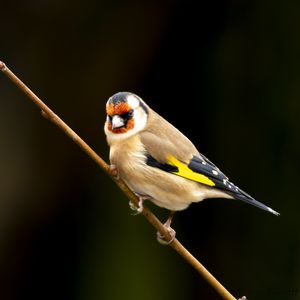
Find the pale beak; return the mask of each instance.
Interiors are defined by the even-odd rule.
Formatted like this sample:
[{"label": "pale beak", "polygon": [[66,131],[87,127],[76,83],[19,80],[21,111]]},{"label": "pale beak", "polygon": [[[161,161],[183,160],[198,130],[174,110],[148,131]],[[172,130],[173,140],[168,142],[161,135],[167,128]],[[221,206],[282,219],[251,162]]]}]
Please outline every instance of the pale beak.
[{"label": "pale beak", "polygon": [[112,118],[112,128],[113,130],[117,128],[123,127],[125,124],[124,120],[119,116],[118,115],[114,115]]}]

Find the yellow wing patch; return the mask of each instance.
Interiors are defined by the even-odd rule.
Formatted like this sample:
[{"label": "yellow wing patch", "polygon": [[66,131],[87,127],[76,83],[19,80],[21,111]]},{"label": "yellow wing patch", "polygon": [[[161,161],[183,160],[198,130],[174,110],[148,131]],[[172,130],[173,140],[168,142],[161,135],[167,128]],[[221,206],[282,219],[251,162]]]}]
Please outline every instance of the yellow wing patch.
[{"label": "yellow wing patch", "polygon": [[206,185],[212,186],[215,186],[215,183],[206,176],[202,174],[197,173],[193,171],[185,164],[176,159],[174,156],[169,156],[167,159],[167,163],[178,168],[178,172],[171,172],[177,175]]}]

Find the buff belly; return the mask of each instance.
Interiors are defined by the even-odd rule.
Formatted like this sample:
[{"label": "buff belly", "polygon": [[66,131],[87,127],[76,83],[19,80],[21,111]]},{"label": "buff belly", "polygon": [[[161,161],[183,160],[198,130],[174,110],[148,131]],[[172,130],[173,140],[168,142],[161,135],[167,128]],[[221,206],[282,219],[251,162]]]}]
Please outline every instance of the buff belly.
[{"label": "buff belly", "polygon": [[175,210],[176,211],[185,209],[193,202],[198,202],[204,199],[209,195],[211,188],[181,177],[149,166],[143,166],[137,167],[135,164],[135,167],[124,170],[120,169],[120,176],[127,184],[131,190],[138,194],[148,196],[151,201],[158,206],[171,210]]}]

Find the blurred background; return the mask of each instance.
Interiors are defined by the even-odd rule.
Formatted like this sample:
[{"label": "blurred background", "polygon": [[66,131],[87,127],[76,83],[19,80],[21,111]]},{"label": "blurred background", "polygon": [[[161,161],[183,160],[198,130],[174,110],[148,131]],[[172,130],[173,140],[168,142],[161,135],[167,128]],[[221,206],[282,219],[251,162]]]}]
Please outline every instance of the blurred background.
[{"label": "blurred background", "polygon": [[[117,91],[130,91],[138,94],[153,108],[187,135],[204,154],[219,166],[232,181],[258,199],[281,213],[279,218],[241,202],[218,199],[205,201],[177,214],[173,223],[178,239],[236,296],[248,295],[248,299],[300,299],[300,244],[298,211],[300,207],[298,192],[300,162],[299,158],[300,68],[299,50],[300,6],[299,1],[220,1],[105,1],[88,0],[66,1],[30,1],[1,3],[0,58],[61,117],[107,161],[108,151],[103,130],[106,100]],[[132,216],[125,197],[95,163],[55,126],[41,117],[39,110],[4,76],[0,78],[0,300],[40,299],[112,300],[127,299],[221,299],[207,283],[171,249],[157,244],[155,230],[141,216]],[[149,205],[163,221],[168,212]]]}]

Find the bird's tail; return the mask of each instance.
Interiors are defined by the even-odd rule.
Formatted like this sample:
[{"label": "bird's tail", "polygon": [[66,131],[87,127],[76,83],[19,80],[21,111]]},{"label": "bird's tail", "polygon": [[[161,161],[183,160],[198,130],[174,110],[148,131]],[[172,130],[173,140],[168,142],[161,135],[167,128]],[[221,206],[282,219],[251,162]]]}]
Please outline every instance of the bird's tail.
[{"label": "bird's tail", "polygon": [[261,209],[271,213],[277,216],[278,216],[281,214],[276,211],[262,203],[256,200],[248,194],[239,188],[238,188],[232,184],[236,189],[235,188],[235,192],[231,192],[225,191],[229,194],[235,199],[240,200],[247,203],[257,207]]}]

